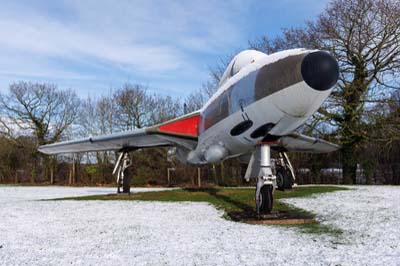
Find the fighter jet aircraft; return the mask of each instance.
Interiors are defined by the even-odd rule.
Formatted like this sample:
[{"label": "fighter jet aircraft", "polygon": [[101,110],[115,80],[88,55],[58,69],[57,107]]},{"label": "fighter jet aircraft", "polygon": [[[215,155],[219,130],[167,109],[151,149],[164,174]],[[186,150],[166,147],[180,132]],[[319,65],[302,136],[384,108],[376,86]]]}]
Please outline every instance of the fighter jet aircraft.
[{"label": "fighter jet aircraft", "polygon": [[[285,151],[296,151],[318,153],[333,152],[341,147],[320,139],[302,135],[294,131],[306,121],[322,104],[331,92],[338,79],[339,71],[337,61],[327,52],[317,50],[293,49],[268,55],[254,50],[245,50],[236,55],[229,64],[220,80],[218,89],[202,109],[161,124],[132,131],[40,146],[39,151],[49,154],[115,150],[121,152],[113,172],[117,174],[118,192],[121,186],[128,192],[131,185],[127,183],[126,169],[130,166],[129,151],[151,147],[176,146],[176,154],[180,161],[192,165],[215,164],[229,158],[237,157],[248,164],[245,179],[255,178],[257,182],[256,189],[256,209],[258,213],[269,213],[272,209],[274,189],[292,188],[295,179],[293,168]],[[277,150],[278,158],[271,164],[271,149]]]}]

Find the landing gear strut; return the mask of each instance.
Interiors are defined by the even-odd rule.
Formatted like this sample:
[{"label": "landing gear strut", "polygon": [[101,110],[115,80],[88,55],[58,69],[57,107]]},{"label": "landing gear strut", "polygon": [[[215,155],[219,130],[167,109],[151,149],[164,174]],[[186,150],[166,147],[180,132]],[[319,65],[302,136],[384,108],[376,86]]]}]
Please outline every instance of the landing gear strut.
[{"label": "landing gear strut", "polygon": [[273,204],[273,193],[276,186],[276,177],[273,173],[271,168],[270,145],[267,143],[260,143],[255,149],[259,149],[260,159],[260,169],[256,189],[256,206],[257,214],[266,214],[271,212]]},{"label": "landing gear strut", "polygon": [[117,174],[117,193],[121,193],[121,186],[122,188],[122,193],[130,193],[130,176],[128,172],[128,168],[132,165],[129,155],[129,151],[122,151],[119,156],[114,168],[113,173],[114,174],[112,175]]},{"label": "landing gear strut", "polygon": [[276,177],[277,189],[279,190],[292,189],[293,186],[295,181],[295,177],[293,168],[287,155],[285,152],[279,152],[279,156],[276,161],[275,163]]}]

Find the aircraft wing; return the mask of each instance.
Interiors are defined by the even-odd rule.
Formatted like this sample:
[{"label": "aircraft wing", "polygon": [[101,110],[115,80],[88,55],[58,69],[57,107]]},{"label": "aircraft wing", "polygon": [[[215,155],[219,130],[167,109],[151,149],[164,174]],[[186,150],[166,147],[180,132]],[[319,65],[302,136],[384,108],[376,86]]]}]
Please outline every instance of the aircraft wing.
[{"label": "aircraft wing", "polygon": [[195,112],[155,126],[119,133],[76,140],[62,142],[40,146],[38,150],[43,153],[48,154],[73,153],[78,152],[104,151],[111,150],[137,149],[142,148],[168,146],[181,146],[192,150],[197,144],[198,131],[197,128],[199,117],[199,112]]},{"label": "aircraft wing", "polygon": [[291,134],[281,137],[276,145],[279,148],[283,148],[288,151],[304,152],[317,153],[327,153],[335,151],[342,147],[338,145],[318,138],[311,137],[295,132],[291,133]]}]

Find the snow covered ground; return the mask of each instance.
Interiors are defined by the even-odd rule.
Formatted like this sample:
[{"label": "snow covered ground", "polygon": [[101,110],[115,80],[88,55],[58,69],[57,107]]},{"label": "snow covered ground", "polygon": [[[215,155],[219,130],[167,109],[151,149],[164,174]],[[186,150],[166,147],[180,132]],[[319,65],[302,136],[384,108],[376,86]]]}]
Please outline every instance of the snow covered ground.
[{"label": "snow covered ground", "polygon": [[115,192],[113,188],[16,187],[0,187],[0,265],[400,265],[400,187],[357,187],[352,191],[341,191],[324,194],[311,198],[287,199],[286,201],[299,207],[318,213],[318,218],[325,224],[337,227],[345,231],[340,237],[302,233],[299,229],[276,226],[250,225],[223,220],[222,213],[206,203],[176,203],[117,201],[35,201],[39,199]]}]

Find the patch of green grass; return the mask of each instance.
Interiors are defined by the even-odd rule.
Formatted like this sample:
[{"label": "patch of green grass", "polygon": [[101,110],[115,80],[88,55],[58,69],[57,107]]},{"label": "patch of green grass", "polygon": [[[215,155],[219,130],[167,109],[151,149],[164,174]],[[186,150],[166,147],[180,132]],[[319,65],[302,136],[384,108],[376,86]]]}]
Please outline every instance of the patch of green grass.
[{"label": "patch of green grass", "polygon": [[[256,217],[254,207],[255,204],[254,199],[255,195],[254,188],[221,188],[190,189],[180,189],[167,191],[149,192],[134,193],[129,195],[119,195],[115,194],[105,195],[97,195],[77,197],[62,198],[54,200],[129,200],[152,201],[183,202],[183,201],[198,202],[207,202],[212,204],[225,212],[224,218],[236,221],[240,221],[244,218],[251,218]],[[289,191],[276,191],[274,194],[274,205],[273,210],[286,216],[287,217],[307,219],[310,218],[315,218],[315,214],[302,209],[296,208],[288,204],[279,201],[279,199],[300,197],[309,197],[320,193],[324,193],[342,190],[348,190],[348,188],[333,186],[308,186],[304,187],[298,187]],[[289,228],[294,226],[307,233],[341,235],[341,230],[323,225],[317,222],[300,225],[290,225]]]},{"label": "patch of green grass", "polygon": [[294,225],[282,225],[280,226],[289,227],[296,227],[302,232],[307,233],[320,235],[323,234],[327,234],[335,237],[339,237],[342,235],[343,231],[339,228],[334,227],[322,224],[317,221],[314,221],[314,222],[302,224]]}]

